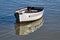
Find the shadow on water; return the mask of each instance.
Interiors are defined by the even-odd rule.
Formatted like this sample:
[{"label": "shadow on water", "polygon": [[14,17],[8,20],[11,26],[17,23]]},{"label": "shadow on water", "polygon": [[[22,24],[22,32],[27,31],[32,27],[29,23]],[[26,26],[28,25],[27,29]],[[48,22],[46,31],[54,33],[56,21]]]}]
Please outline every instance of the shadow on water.
[{"label": "shadow on water", "polygon": [[43,20],[44,22],[43,17],[35,21],[29,22],[17,23],[15,23],[15,31],[17,35],[28,35],[28,34],[33,32],[40,28],[43,24]]}]

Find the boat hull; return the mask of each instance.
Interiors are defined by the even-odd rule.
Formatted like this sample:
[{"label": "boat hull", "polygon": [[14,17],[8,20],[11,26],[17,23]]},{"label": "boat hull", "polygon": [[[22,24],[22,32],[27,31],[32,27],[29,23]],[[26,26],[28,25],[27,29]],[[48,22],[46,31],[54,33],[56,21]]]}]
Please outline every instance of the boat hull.
[{"label": "boat hull", "polygon": [[33,21],[41,18],[43,15],[44,9],[43,11],[36,13],[27,13],[20,15],[19,16],[19,21],[22,22],[29,21]]},{"label": "boat hull", "polygon": [[33,21],[39,19],[43,16],[44,10],[43,8],[38,8],[34,7],[32,7],[36,9],[33,9],[34,11],[37,10],[37,12],[30,12],[32,13],[28,12],[25,12],[27,9],[29,12],[28,8],[23,8],[25,9],[18,10],[14,13],[16,20],[16,22],[20,22]]}]

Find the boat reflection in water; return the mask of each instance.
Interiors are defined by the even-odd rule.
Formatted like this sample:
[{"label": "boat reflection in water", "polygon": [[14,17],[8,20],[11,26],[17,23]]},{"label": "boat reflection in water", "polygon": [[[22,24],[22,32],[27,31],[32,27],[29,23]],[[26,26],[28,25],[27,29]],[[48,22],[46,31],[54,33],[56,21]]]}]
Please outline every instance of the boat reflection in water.
[{"label": "boat reflection in water", "polygon": [[27,34],[31,33],[35,31],[43,25],[43,17],[38,20],[31,22],[18,23],[15,23],[15,30],[17,35],[29,35]]}]

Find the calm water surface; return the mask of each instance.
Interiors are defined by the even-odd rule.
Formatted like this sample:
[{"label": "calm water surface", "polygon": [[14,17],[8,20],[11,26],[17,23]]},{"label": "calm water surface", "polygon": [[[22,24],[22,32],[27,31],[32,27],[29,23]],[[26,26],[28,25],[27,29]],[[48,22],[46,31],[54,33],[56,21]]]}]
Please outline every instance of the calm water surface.
[{"label": "calm water surface", "polygon": [[[60,0],[0,0],[0,40],[60,40]],[[15,21],[14,13],[16,9],[22,8],[27,6],[43,6],[45,11],[42,19],[40,19],[40,21],[30,22],[25,24],[23,23],[21,25],[16,23],[16,21]],[[42,26],[40,27],[40,25]],[[23,28],[24,30],[22,30]],[[42,20],[43,19],[43,21]],[[41,21],[42,21],[42,22]],[[44,22],[43,22],[44,21]],[[42,25],[41,24],[42,24]],[[22,25],[23,25],[23,26]],[[37,27],[36,27],[37,26]],[[22,32],[22,33],[21,33]]]}]

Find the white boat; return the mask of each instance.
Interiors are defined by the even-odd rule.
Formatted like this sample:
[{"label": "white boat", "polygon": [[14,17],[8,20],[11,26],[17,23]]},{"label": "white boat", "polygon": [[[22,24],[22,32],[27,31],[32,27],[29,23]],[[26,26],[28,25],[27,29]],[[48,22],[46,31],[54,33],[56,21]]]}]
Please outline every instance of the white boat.
[{"label": "white boat", "polygon": [[29,7],[21,9],[20,9],[16,11],[15,10],[15,15],[16,21],[22,22],[27,21],[33,21],[38,19],[42,17],[44,12],[44,8],[42,7]]}]

